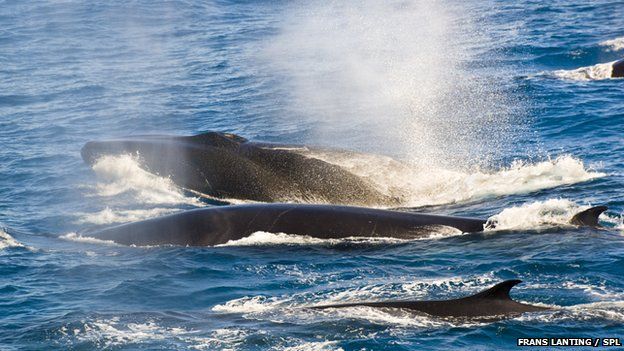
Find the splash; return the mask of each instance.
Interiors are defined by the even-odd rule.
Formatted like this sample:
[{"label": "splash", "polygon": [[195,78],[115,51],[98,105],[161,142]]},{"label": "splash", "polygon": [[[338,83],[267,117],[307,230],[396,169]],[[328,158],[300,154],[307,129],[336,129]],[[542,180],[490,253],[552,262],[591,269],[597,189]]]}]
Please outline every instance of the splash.
[{"label": "splash", "polygon": [[604,41],[599,44],[602,46],[607,47],[609,51],[616,51],[623,50],[624,48],[624,37],[620,37],[613,39]]},{"label": "splash", "polygon": [[[588,206],[580,206],[569,200],[563,199],[552,199],[544,201],[537,201],[520,206],[507,208],[498,214],[490,217],[489,221],[493,221],[497,223],[495,230],[536,230],[557,227],[571,227],[570,219],[577,213],[590,207]],[[606,217],[602,213],[601,218]]]},{"label": "splash", "polygon": [[11,247],[22,247],[25,246],[16,240],[4,230],[5,229],[0,228],[0,250]]},{"label": "splash", "polygon": [[[312,139],[320,144],[348,147],[359,145],[366,149],[396,154],[426,166],[469,166],[486,164],[502,152],[501,145],[511,141],[514,135],[509,130],[511,119],[522,117],[521,106],[515,97],[504,92],[500,82],[508,75],[482,66],[477,56],[487,38],[474,10],[461,2],[445,3],[424,0],[386,1],[367,0],[355,2],[320,0],[289,7],[279,28],[279,34],[267,41],[259,61],[268,63],[268,71],[275,73],[288,92],[289,116],[302,117],[311,127]],[[516,133],[521,123],[517,120],[515,126]]]},{"label": "splash", "polygon": [[141,168],[136,156],[127,155],[109,156],[103,156],[94,163],[93,169],[101,181],[96,186],[96,192],[98,196],[105,197],[110,197],[122,194],[130,194],[137,202],[145,204],[187,204],[195,206],[202,206],[202,203],[196,198],[185,196],[181,189],[174,184],[169,178],[161,177],[148,172]]},{"label": "splash", "polygon": [[568,155],[561,156],[555,159],[536,163],[514,162],[510,167],[491,172],[479,171],[470,172],[456,171],[442,168],[420,167],[399,162],[391,158],[383,156],[352,153],[339,154],[314,151],[306,151],[304,154],[338,165],[371,182],[380,191],[389,196],[401,199],[402,205],[414,207],[447,204],[498,196],[527,193],[559,186],[584,182],[606,175],[586,168],[582,161]]},{"label": "splash", "polygon": [[569,80],[582,81],[603,80],[608,79],[612,79],[611,75],[613,68],[613,63],[617,61],[611,61],[613,62],[602,63],[591,66],[583,67],[577,69],[571,70],[558,70],[553,72],[553,75],[558,78]]}]

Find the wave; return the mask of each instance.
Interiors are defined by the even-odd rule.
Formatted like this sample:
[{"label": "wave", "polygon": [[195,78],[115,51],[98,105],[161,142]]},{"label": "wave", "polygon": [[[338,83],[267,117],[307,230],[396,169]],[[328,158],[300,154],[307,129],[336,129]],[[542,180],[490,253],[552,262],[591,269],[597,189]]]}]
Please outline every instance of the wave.
[{"label": "wave", "polygon": [[204,206],[198,198],[185,196],[183,190],[176,186],[171,179],[153,174],[141,168],[136,156],[127,154],[112,156],[108,155],[100,158],[96,161],[92,167],[100,181],[95,187],[97,195],[103,197],[110,197],[122,194],[130,194],[134,199],[140,203],[155,204],[184,204],[196,206]]},{"label": "wave", "polygon": [[[489,218],[488,221],[496,223],[496,229],[485,229],[490,231],[507,230],[537,230],[556,227],[573,227],[569,220],[577,213],[590,207],[588,206],[580,206],[569,200],[565,199],[550,199],[545,201],[537,201],[517,206],[506,208],[499,213]],[[613,222],[614,219],[603,214],[599,217]]]},{"label": "wave", "polygon": [[421,168],[402,163],[386,156],[352,153],[339,153],[306,150],[302,153],[340,166],[372,183],[380,191],[389,196],[401,199],[402,206],[413,207],[448,204],[497,196],[527,193],[559,186],[578,183],[605,176],[606,174],[587,169],[582,161],[569,155],[564,155],[555,159],[534,163],[518,161],[513,162],[510,167],[491,172],[484,171],[466,172],[431,167]]},{"label": "wave", "polygon": [[601,46],[607,47],[609,51],[616,51],[623,50],[624,48],[624,37],[620,37],[613,39],[604,41],[599,44]]},{"label": "wave", "polygon": [[613,68],[613,63],[617,61],[611,61],[613,62],[602,63],[591,66],[583,67],[577,69],[571,70],[557,70],[552,73],[555,77],[568,80],[583,81],[601,80],[610,79],[618,79],[611,77]]},{"label": "wave", "polygon": [[11,247],[24,247],[24,245],[19,242],[6,232],[4,229],[0,228],[0,250]]},{"label": "wave", "polygon": [[160,208],[129,210],[116,210],[106,207],[105,209],[94,213],[80,213],[76,215],[80,217],[76,222],[79,224],[99,224],[97,225],[107,224],[131,222],[142,220],[149,218],[156,217],[168,214],[178,211],[177,209],[165,208]]}]

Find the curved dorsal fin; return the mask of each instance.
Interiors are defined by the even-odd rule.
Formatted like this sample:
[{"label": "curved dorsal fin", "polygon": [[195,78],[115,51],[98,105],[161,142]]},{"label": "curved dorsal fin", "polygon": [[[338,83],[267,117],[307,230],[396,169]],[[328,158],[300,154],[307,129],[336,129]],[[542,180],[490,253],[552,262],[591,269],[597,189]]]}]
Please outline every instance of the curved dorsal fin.
[{"label": "curved dorsal fin", "polygon": [[506,280],[488,289],[466,298],[473,299],[488,299],[507,300],[511,300],[509,294],[511,289],[516,285],[522,282],[521,280]]},{"label": "curved dorsal fin", "polygon": [[570,223],[576,225],[583,226],[599,227],[598,220],[599,215],[608,209],[607,206],[595,206],[597,207],[592,207],[588,209],[578,213],[570,220]]}]

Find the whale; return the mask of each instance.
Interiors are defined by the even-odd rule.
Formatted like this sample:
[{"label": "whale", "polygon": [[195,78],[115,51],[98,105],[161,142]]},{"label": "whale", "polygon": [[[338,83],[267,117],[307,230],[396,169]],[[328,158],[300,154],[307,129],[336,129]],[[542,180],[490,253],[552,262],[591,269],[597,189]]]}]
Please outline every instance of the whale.
[{"label": "whale", "polygon": [[[486,227],[493,228],[496,224],[484,219],[419,213],[351,206],[311,204],[278,203],[274,204],[254,204],[215,206],[190,210],[136,222],[132,222],[102,229],[83,232],[79,235],[126,245],[146,246],[169,245],[194,246],[214,246],[245,238],[256,232],[283,233],[307,236],[322,239],[337,239],[355,237],[413,239],[429,237],[433,234],[451,230],[467,233],[482,232]],[[586,210],[574,216],[572,224],[580,226],[595,226],[598,217],[607,207],[599,207]]]},{"label": "whale", "polygon": [[520,280],[506,280],[474,295],[450,300],[424,300],[419,301],[407,300],[381,301],[356,302],[352,303],[320,305],[307,307],[313,309],[333,309],[364,306],[368,307],[390,309],[399,309],[413,311],[436,317],[449,318],[484,319],[499,319],[515,317],[528,312],[539,312],[548,310],[552,308],[521,303],[513,300],[509,295],[512,288],[523,281]]},{"label": "whale", "polygon": [[126,137],[112,140],[89,141],[82,147],[81,154],[85,162],[92,165],[103,156],[126,154],[135,156],[142,167],[152,173],[169,178],[179,186],[199,194],[220,199],[233,199],[266,202],[328,203],[349,205],[395,207],[399,205],[401,199],[381,193],[369,182],[338,165],[305,155],[302,151],[316,151],[335,154],[353,153],[341,150],[316,148],[304,146],[253,142],[234,134],[211,131],[193,136],[177,136],[155,135]]},{"label": "whale", "polygon": [[613,63],[611,77],[616,78],[624,78],[624,59],[621,59]]}]

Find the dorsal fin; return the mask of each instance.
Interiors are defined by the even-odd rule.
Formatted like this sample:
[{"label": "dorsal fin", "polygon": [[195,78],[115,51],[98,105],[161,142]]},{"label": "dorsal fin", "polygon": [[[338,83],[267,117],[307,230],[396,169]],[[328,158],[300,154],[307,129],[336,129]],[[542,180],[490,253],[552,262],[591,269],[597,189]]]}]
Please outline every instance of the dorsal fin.
[{"label": "dorsal fin", "polygon": [[516,285],[522,282],[521,280],[508,280],[495,285],[488,289],[466,298],[473,299],[486,299],[507,300],[511,300],[509,294],[511,289]]},{"label": "dorsal fin", "polygon": [[235,134],[209,131],[207,132],[191,136],[181,137],[184,139],[195,143],[202,144],[219,147],[220,146],[226,146],[238,144],[243,143],[248,141],[244,138]]},{"label": "dorsal fin", "polygon": [[570,223],[575,225],[582,226],[599,227],[598,220],[599,215],[608,209],[607,206],[595,206],[597,207],[592,207],[588,209],[578,213],[570,220]]}]

